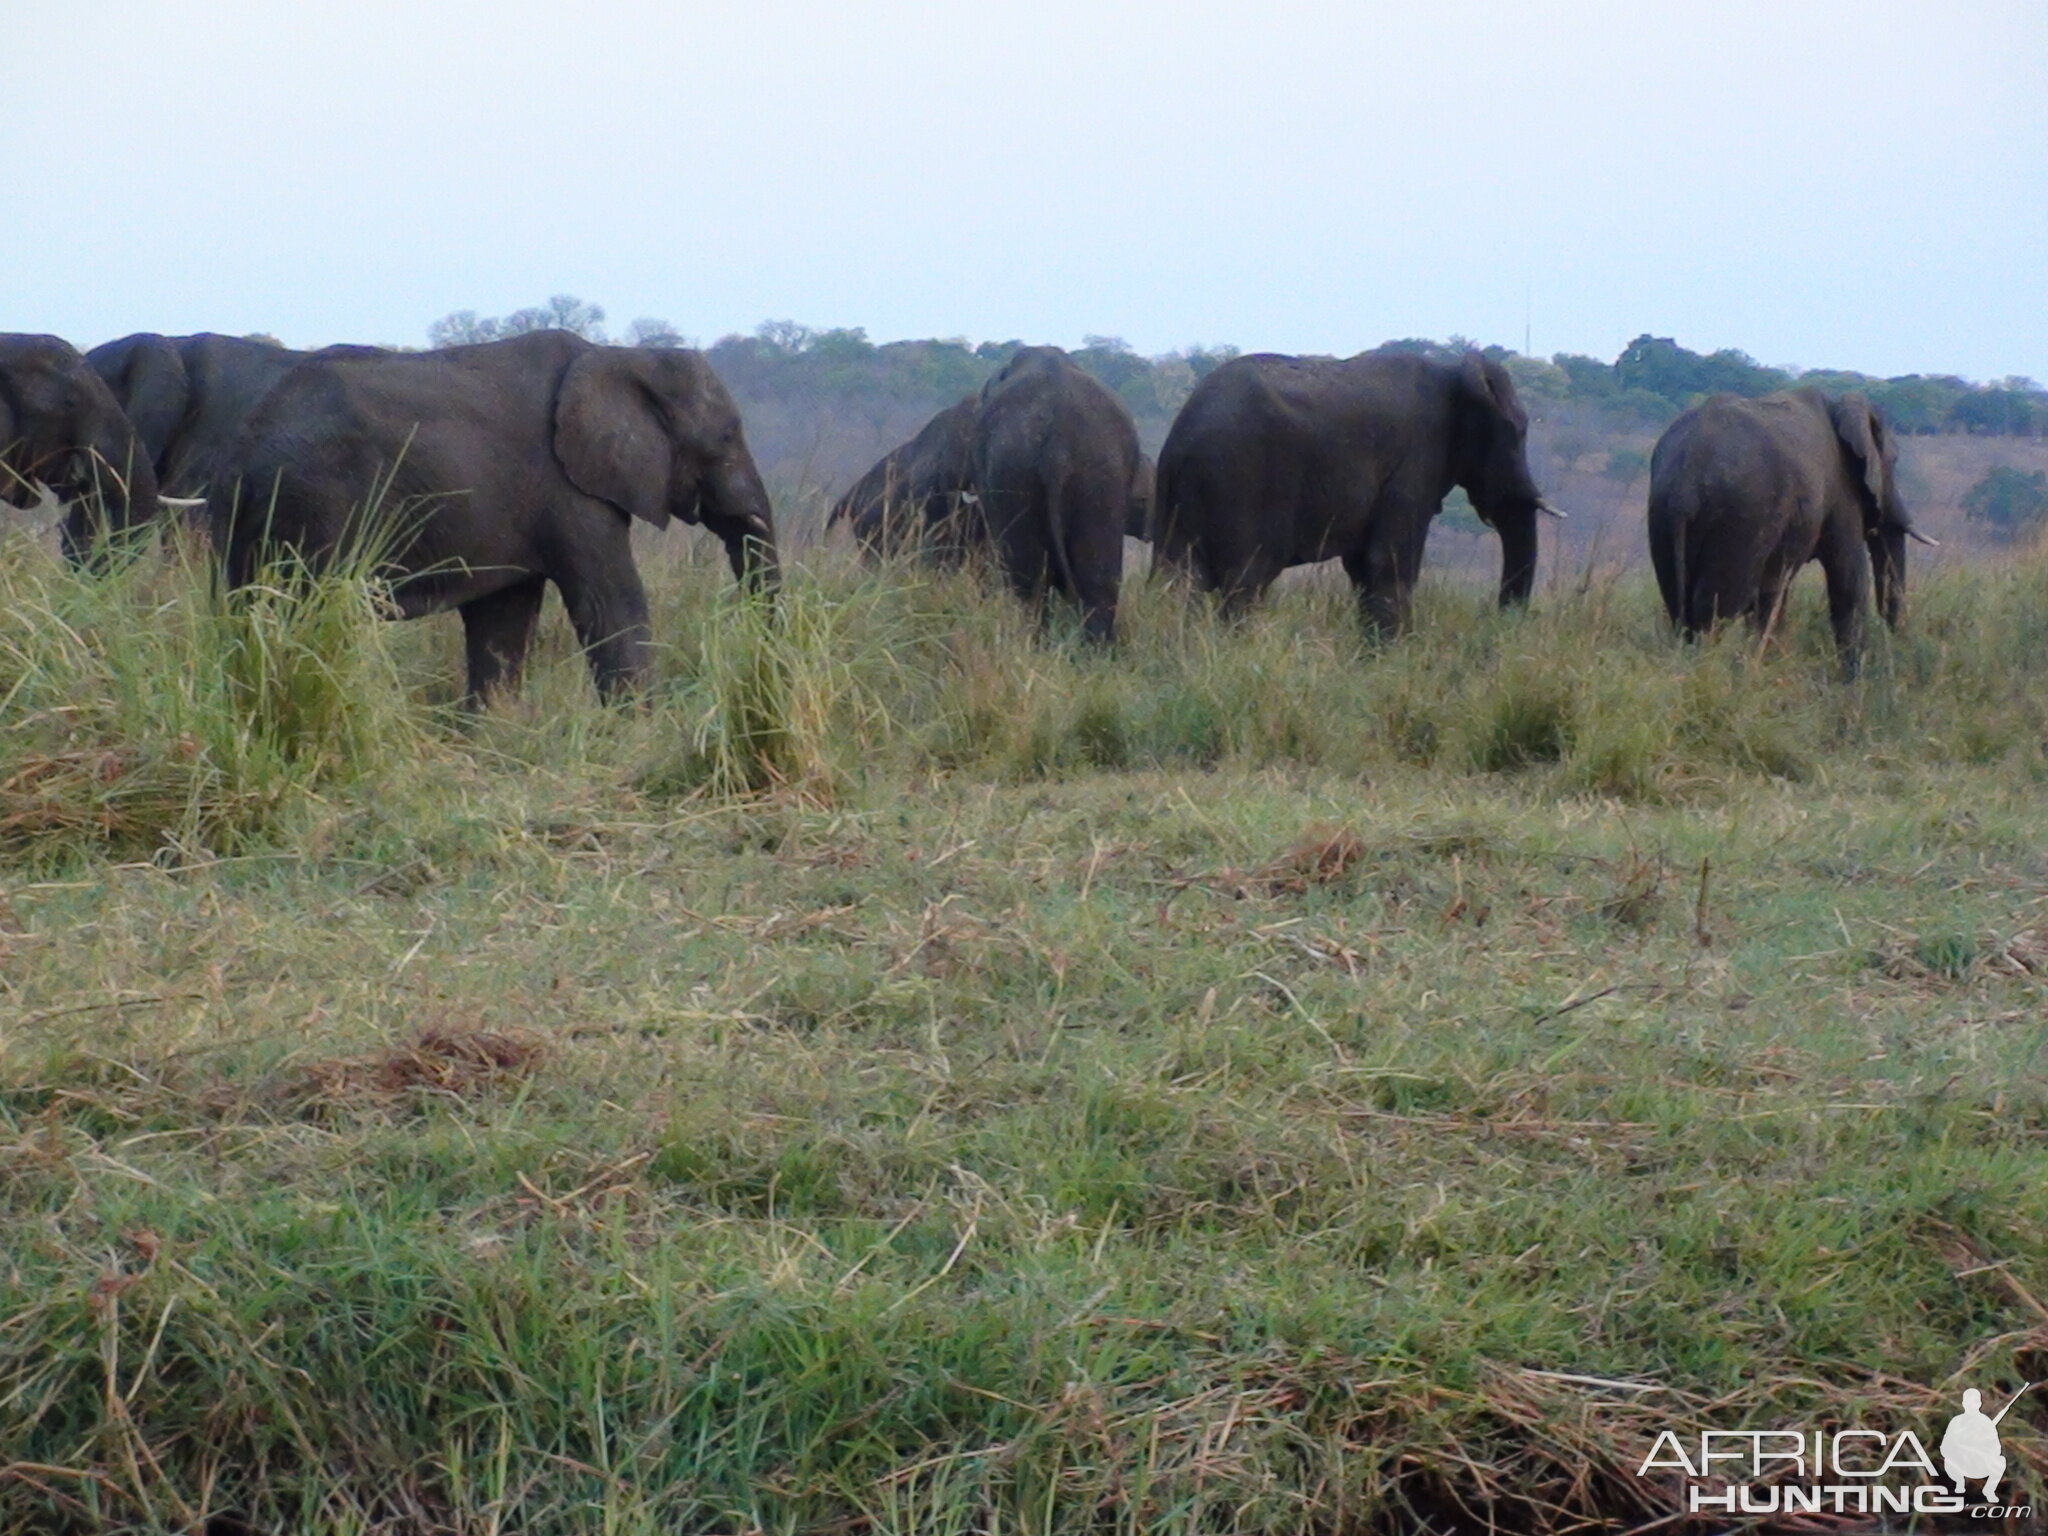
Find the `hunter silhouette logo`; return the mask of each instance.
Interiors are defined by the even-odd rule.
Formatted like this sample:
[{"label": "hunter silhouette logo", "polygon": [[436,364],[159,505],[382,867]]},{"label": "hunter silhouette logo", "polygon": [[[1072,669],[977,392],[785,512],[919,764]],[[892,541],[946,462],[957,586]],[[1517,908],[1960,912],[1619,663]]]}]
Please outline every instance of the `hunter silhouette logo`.
[{"label": "hunter silhouette logo", "polygon": [[1996,1502],[1996,1488],[2006,1466],[1996,1426],[2033,1383],[2026,1383],[1995,1417],[1987,1417],[1981,1410],[1982,1394],[1973,1388],[1963,1392],[1963,1412],[1951,1418],[1940,1445],[1945,1473],[1953,1482],[1957,1495],[1963,1495],[1966,1481],[1983,1478],[1983,1498],[1987,1503]]},{"label": "hunter silhouette logo", "polygon": [[[1973,1387],[1962,1393],[1962,1411],[1949,1419],[1939,1444],[1940,1469],[1912,1428],[1883,1429],[1854,1425],[1825,1429],[1701,1430],[1693,1442],[1668,1429],[1658,1434],[1636,1475],[1680,1475],[1688,1514],[1963,1514],[1973,1518],[2032,1519],[2031,1506],[1999,1504],[1999,1488],[2008,1467],[1997,1425],[2036,1383],[2025,1383],[1994,1416],[1983,1412],[1983,1394]],[[1966,1484],[1981,1483],[1981,1499],[1974,1503],[1966,1496]]]}]

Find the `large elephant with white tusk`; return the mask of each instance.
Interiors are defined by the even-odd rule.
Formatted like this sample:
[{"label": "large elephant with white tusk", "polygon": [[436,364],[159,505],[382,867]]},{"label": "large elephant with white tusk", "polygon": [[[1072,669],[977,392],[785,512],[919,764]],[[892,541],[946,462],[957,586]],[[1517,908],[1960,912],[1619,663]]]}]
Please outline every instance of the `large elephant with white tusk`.
[{"label": "large elephant with white tusk", "polygon": [[82,560],[102,536],[141,526],[157,515],[161,503],[150,455],[111,392],[78,351],[64,340],[50,335],[0,334],[0,500],[21,508],[34,505],[43,486],[69,506],[60,527],[66,556]]},{"label": "large elephant with white tusk", "polygon": [[1831,620],[1842,669],[1852,679],[1859,670],[1874,570],[1877,610],[1893,629],[1901,616],[1907,540],[1935,544],[1913,528],[1897,486],[1895,438],[1875,406],[1860,392],[1833,398],[1811,388],[1753,398],[1719,395],[1684,413],[1663,434],[1652,453],[1647,538],[1666,612],[1688,638],[1738,614],[1760,629],[1773,622],[1791,577],[1809,561],[1820,561],[1826,577]]},{"label": "large elephant with white tusk", "polygon": [[1526,459],[1527,418],[1505,369],[1474,351],[1453,364],[1406,352],[1382,351],[1341,359],[1258,354],[1233,359],[1202,378],[1180,410],[1158,457],[1153,541],[1165,568],[1186,573],[1235,612],[1260,595],[1285,568],[1339,557],[1356,590],[1362,619],[1373,632],[1405,629],[1430,524],[1453,485],[1465,488],[1478,514],[1502,540],[1501,604],[1526,602],[1536,576],[1538,512],[1563,516],[1543,500]]},{"label": "large elephant with white tusk", "polygon": [[287,373],[251,412],[219,466],[212,497],[228,499],[221,545],[231,586],[248,584],[271,555],[297,556],[316,568],[363,547],[370,509],[381,510],[380,558],[402,618],[458,609],[464,621],[471,703],[517,682],[549,582],[557,586],[601,692],[608,697],[643,683],[648,669],[648,603],[631,551],[632,524],[702,523],[722,540],[734,571],[748,587],[773,587],[778,569],[771,507],[730,395],[702,354],[689,350],[597,346],[565,331],[541,331],[506,340],[417,354],[341,351],[312,355]]}]

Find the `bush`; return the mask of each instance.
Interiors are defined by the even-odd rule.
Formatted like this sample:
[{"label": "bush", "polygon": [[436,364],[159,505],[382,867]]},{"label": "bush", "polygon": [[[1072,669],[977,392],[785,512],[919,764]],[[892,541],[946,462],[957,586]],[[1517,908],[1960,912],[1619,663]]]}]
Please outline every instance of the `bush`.
[{"label": "bush", "polygon": [[1989,469],[1963,496],[1962,507],[1969,518],[1987,525],[2008,539],[2030,530],[2048,517],[2048,472],[2034,471],[2030,473],[2002,464]]},{"label": "bush", "polygon": [[418,756],[426,737],[425,714],[400,681],[380,584],[361,569],[320,576],[274,569],[241,594],[224,594],[199,561],[138,551],[93,571],[69,568],[31,541],[18,538],[0,553],[0,831],[0,846],[40,861],[95,851],[148,857],[170,843],[227,849],[265,840],[315,796]]}]

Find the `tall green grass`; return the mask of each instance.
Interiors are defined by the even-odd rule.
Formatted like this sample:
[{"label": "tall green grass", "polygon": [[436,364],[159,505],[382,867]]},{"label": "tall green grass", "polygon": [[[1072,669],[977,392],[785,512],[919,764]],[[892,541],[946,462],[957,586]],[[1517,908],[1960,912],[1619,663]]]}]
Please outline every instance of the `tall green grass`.
[{"label": "tall green grass", "polygon": [[[822,551],[814,566],[795,566],[776,606],[743,596],[708,559],[668,560],[657,579],[660,679],[645,709],[608,720],[559,621],[550,625],[525,698],[508,704],[480,739],[516,762],[570,764],[664,798],[791,790],[827,802],[865,786],[942,772],[1016,782],[1088,770],[1290,764],[1359,775],[1414,764],[1453,774],[1532,774],[1554,790],[1654,804],[1699,799],[1760,777],[1802,781],[1848,758],[2041,764],[2048,711],[2034,675],[2048,638],[2048,560],[1947,573],[1920,584],[1905,631],[1879,637],[1864,681],[1837,684],[1816,595],[1767,652],[1739,628],[1695,648],[1674,642],[1642,577],[1603,575],[1542,594],[1530,612],[1501,614],[1476,590],[1426,585],[1414,633],[1385,645],[1366,642],[1337,583],[1306,582],[1235,626],[1142,576],[1127,583],[1120,646],[1095,654],[1054,626],[1042,637],[1024,611],[970,572],[933,573],[903,561],[872,574]],[[0,840],[54,857],[103,846],[129,855],[184,841],[242,847],[277,833],[312,794],[344,795],[454,742],[433,711],[459,693],[455,621],[388,626],[370,564],[313,578],[280,567],[232,601],[217,593],[201,563],[133,555],[103,573],[69,571],[23,540],[0,558]]]},{"label": "tall green grass", "polygon": [[47,862],[104,849],[123,856],[148,855],[170,846],[236,851],[288,834],[296,811],[322,792],[347,792],[417,756],[429,737],[426,714],[401,671],[377,582],[365,571],[343,570],[316,578],[275,568],[240,595],[223,594],[199,558],[132,549],[91,570],[65,567],[41,545],[17,536],[0,545],[0,835],[0,847]]}]

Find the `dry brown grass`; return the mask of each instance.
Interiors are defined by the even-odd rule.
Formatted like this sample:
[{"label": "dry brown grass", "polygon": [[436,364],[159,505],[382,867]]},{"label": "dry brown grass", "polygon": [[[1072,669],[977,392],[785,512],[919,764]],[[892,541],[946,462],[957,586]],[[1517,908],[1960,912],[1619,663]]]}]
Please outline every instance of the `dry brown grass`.
[{"label": "dry brown grass", "polygon": [[441,1024],[429,1027],[409,1042],[375,1051],[317,1061],[303,1068],[291,1096],[300,1103],[328,1108],[388,1104],[427,1094],[465,1099],[497,1091],[530,1077],[547,1054],[546,1041],[530,1031]]}]

